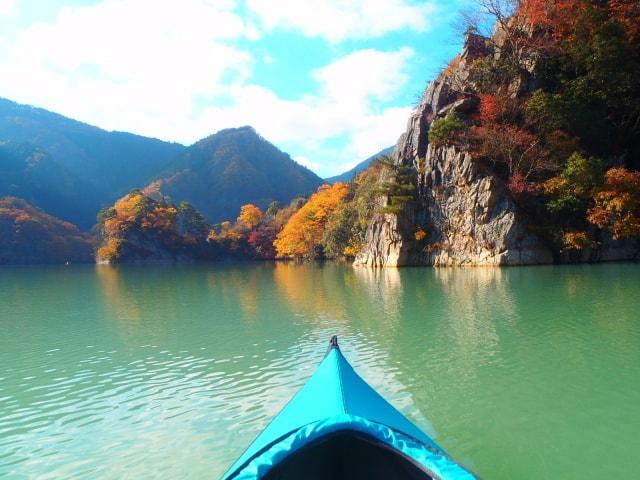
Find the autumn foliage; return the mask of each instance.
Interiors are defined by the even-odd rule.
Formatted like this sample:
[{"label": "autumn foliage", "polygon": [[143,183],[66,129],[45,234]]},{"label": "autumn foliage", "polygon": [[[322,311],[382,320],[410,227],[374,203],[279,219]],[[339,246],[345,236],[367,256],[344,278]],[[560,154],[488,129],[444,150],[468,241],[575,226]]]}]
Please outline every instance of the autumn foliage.
[{"label": "autumn foliage", "polygon": [[114,263],[141,260],[174,260],[184,257],[206,257],[206,238],[208,227],[203,217],[192,207],[186,203],[176,206],[164,200],[160,201],[154,200],[139,191],[135,191],[118,200],[112,207],[102,211],[99,215],[99,228],[102,241],[96,253],[98,260]]},{"label": "autumn foliage", "polygon": [[259,225],[264,216],[264,214],[260,208],[252,204],[242,205],[238,219],[237,217],[237,222],[245,225],[248,229],[252,229]]},{"label": "autumn foliage", "polygon": [[317,191],[301,209],[294,214],[277,237],[274,243],[278,257],[302,259],[317,256],[316,248],[321,244],[324,228],[331,213],[336,210],[349,192],[349,186],[345,183],[339,182],[332,186],[326,185],[321,186]]},{"label": "autumn foliage", "polygon": [[479,95],[480,100],[479,109],[479,119],[480,123],[485,124],[491,124],[497,122],[499,113],[498,106],[498,101],[495,94],[484,93]]},{"label": "autumn foliage", "polygon": [[590,238],[587,232],[583,231],[568,231],[563,234],[563,250],[583,250],[589,248],[593,248],[597,246],[597,244],[594,240]]},{"label": "autumn foliage", "polygon": [[[351,259],[357,255],[365,243],[366,230],[375,212],[383,213],[395,203],[399,208],[400,202],[399,197],[406,195],[408,191],[397,182],[402,180],[396,175],[391,190],[389,183],[380,181],[382,171],[388,171],[388,158],[382,157],[375,160],[368,169],[360,173],[348,184],[350,191],[340,206],[330,215],[324,230],[322,241],[323,253],[326,258],[341,258]],[[385,196],[387,200],[386,207],[383,206]],[[394,192],[400,195],[395,197]]]},{"label": "autumn foliage", "polygon": [[609,229],[616,240],[624,237],[640,238],[640,172],[632,172],[624,168],[612,168],[606,173],[604,187],[594,195],[595,204],[588,212],[588,220],[599,227]]},{"label": "autumn foliage", "polygon": [[275,200],[264,213],[257,205],[249,204],[241,206],[239,214],[235,222],[226,221],[213,225],[207,235],[207,242],[216,248],[220,255],[233,258],[270,260],[276,258],[276,251],[273,244],[277,235],[295,212],[304,204],[305,200],[301,198],[296,198],[288,205],[283,207]]},{"label": "autumn foliage", "polygon": [[13,197],[0,198],[0,264],[7,264],[89,262],[93,261],[93,243],[90,237],[80,232],[76,226],[52,216],[33,206],[24,200]]},{"label": "autumn foliage", "polygon": [[609,0],[609,7],[611,11],[612,17],[616,19],[619,23],[623,25],[630,40],[636,40],[640,31],[640,3],[636,0]]}]

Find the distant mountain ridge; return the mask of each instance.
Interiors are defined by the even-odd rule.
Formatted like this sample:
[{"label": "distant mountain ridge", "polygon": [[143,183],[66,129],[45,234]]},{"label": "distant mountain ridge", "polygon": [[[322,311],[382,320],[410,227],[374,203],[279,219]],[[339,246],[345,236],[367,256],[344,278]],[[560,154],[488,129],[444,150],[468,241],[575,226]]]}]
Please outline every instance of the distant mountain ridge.
[{"label": "distant mountain ridge", "polygon": [[[36,201],[36,205],[86,229],[94,224],[97,211],[133,188],[145,184],[160,171],[168,166],[170,161],[186,147],[182,145],[122,132],[109,132],[40,108],[20,104],[0,97],[0,142],[9,142],[13,144],[29,144],[40,149],[50,159],[49,164],[55,164],[58,171],[74,178],[76,192],[69,192],[67,196],[73,197],[80,193],[81,200],[72,209],[52,203]],[[13,187],[30,200],[42,200],[40,192],[27,182]],[[40,188],[54,190],[59,187],[54,185],[56,179],[52,178],[49,185],[40,184]],[[16,193],[0,188],[0,196]]]},{"label": "distant mountain ridge", "polygon": [[193,144],[177,157],[170,171],[150,184],[144,191],[149,194],[161,194],[175,202],[188,201],[210,221],[234,220],[242,205],[252,203],[264,209],[273,201],[287,203],[296,196],[310,194],[324,182],[315,173],[291,159],[289,155],[281,151],[262,137],[250,126],[222,130]]},{"label": "distant mountain ridge", "polygon": [[[47,151],[30,143],[0,142],[0,194],[21,198],[32,204],[46,206],[49,213],[59,217],[84,219],[89,208],[92,212],[100,207],[98,201],[89,185],[57,163]],[[90,218],[86,219],[91,222]]]},{"label": "distant mountain ridge", "polygon": [[188,147],[183,145],[123,132],[111,132],[38,108],[0,98],[0,196],[17,196],[62,219],[74,223],[84,230],[90,229],[96,222],[96,215],[101,208],[112,205],[114,201],[134,189],[149,186],[170,197],[175,202],[190,201],[212,221],[236,217],[240,205],[252,202],[264,208],[273,199],[287,204],[295,196],[311,193],[323,182],[320,178],[261,137],[250,127],[223,130]]},{"label": "distant mountain ridge", "polygon": [[325,182],[333,184],[339,182],[347,182],[353,179],[355,175],[367,169],[371,164],[375,160],[383,156],[389,155],[394,151],[394,146],[391,146],[384,149],[372,156],[364,160],[351,169],[338,175],[327,178],[325,178]]}]

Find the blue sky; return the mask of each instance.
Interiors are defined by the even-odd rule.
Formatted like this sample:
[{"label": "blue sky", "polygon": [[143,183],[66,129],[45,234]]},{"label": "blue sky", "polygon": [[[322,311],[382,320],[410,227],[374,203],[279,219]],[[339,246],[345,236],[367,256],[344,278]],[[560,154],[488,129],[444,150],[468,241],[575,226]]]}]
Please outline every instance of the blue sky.
[{"label": "blue sky", "polygon": [[111,130],[121,130],[188,144],[223,128],[250,125],[269,140],[323,177],[339,173],[396,141],[405,128],[406,121],[417,96],[461,46],[450,24],[466,0],[197,0],[0,0],[0,96],[24,103],[32,104]]}]

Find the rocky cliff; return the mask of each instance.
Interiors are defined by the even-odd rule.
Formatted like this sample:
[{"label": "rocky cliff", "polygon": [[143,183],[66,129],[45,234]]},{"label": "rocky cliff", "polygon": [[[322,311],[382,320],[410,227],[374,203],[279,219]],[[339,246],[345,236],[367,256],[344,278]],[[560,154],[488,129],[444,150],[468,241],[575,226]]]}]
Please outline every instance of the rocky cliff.
[{"label": "rocky cliff", "polygon": [[[484,266],[543,264],[561,261],[593,261],[630,259],[638,256],[637,242],[614,242],[609,238],[602,241],[597,251],[588,249],[570,254],[556,251],[541,238],[535,235],[528,226],[532,222],[519,209],[502,180],[484,165],[473,161],[470,153],[462,146],[433,146],[427,141],[430,124],[453,110],[463,118],[477,109],[478,99],[469,86],[470,69],[474,60],[487,54],[489,47],[487,40],[479,35],[469,34],[466,39],[462,53],[437,79],[430,83],[417,107],[409,119],[406,132],[400,137],[392,157],[396,165],[413,166],[417,172],[416,199],[406,204],[400,213],[376,214],[368,227],[364,247],[355,258],[354,265],[377,267],[412,265],[452,266],[457,265]],[[415,233],[417,225],[424,226],[425,238],[417,240]],[[528,86],[516,83],[512,86],[514,94]]]}]

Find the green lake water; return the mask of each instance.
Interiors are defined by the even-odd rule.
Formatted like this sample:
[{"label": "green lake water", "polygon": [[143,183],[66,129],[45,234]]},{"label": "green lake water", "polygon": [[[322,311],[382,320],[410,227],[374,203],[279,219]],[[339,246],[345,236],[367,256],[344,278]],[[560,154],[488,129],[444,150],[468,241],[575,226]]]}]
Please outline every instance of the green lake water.
[{"label": "green lake water", "polygon": [[92,266],[0,268],[0,477],[11,479],[218,478],[312,373],[333,334],[338,334],[345,355],[364,378],[453,455],[486,479],[640,479],[640,265],[559,266],[498,269],[447,269],[413,268],[376,271],[332,264],[305,265],[270,264],[127,267]]}]

